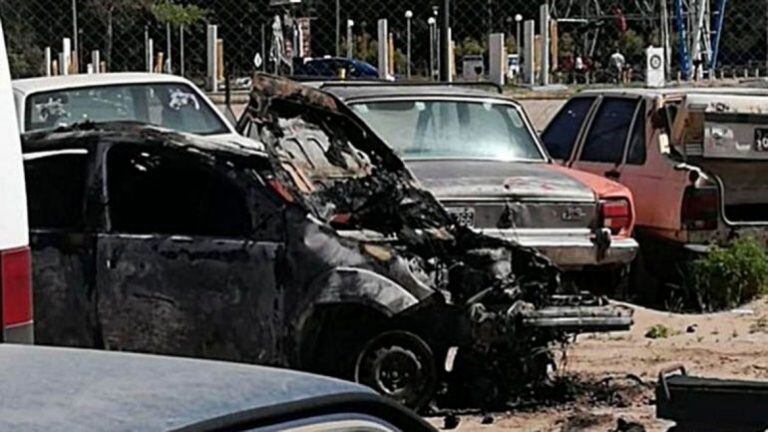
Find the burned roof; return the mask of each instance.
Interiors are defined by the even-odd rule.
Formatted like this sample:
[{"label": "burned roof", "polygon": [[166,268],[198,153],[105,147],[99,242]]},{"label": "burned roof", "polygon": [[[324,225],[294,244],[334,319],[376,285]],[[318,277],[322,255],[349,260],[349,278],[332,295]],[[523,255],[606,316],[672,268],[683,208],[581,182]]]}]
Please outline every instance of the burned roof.
[{"label": "burned roof", "polygon": [[384,97],[456,97],[486,99],[490,98],[506,100],[512,102],[512,100],[492,90],[496,88],[491,84],[476,83],[466,84],[401,84],[374,82],[326,82],[317,84],[320,89],[331,93],[347,103],[357,99],[377,98]]},{"label": "burned roof", "polygon": [[230,154],[234,156],[255,156],[266,157],[266,153],[258,149],[256,141],[253,147],[248,147],[232,142],[183,133],[150,125],[133,122],[85,122],[69,127],[65,127],[53,130],[32,132],[22,135],[22,151],[26,153],[73,149],[92,148],[106,141],[111,142],[130,142],[137,145],[168,145],[183,148],[194,149],[204,152],[223,154]]}]

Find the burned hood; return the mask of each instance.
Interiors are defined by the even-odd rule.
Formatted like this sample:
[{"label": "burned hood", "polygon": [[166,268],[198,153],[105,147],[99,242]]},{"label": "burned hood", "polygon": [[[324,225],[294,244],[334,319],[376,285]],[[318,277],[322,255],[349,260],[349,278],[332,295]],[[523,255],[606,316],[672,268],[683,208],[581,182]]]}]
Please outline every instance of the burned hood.
[{"label": "burned hood", "polygon": [[[334,130],[334,146],[328,146],[322,149],[328,156],[334,157],[333,151],[345,148],[354,147],[351,151],[344,152],[356,159],[362,158],[364,162],[375,160],[379,170],[396,171],[399,175],[410,176],[402,160],[372,131],[352,113],[346,105],[329,93],[280,77],[257,73],[254,77],[248,105],[245,112],[238,125],[238,131],[242,133],[247,119],[278,123],[281,118],[283,123],[277,126],[288,134],[299,129],[306,131],[306,126],[288,122],[284,120],[302,117],[312,117],[315,124],[321,124],[328,129]],[[294,159],[303,158],[298,153],[310,154],[313,150],[304,145],[300,151],[294,151],[290,157]],[[275,140],[261,139],[269,151],[275,152],[274,146]]]},{"label": "burned hood", "polygon": [[540,199],[574,201],[595,201],[595,194],[588,185],[547,163],[536,163],[471,160],[408,160],[407,165],[424,186],[440,198],[510,197],[520,199]]}]

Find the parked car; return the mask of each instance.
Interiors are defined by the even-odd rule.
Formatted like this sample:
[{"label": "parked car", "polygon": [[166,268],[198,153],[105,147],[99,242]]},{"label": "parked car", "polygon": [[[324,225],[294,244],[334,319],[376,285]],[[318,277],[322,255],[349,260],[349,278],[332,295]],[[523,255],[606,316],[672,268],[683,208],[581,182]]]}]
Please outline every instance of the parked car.
[{"label": "parked car", "polygon": [[634,273],[635,288],[653,300],[661,300],[669,294],[669,287],[680,285],[681,264],[707,253],[710,246],[740,235],[754,235],[764,241],[768,238],[768,188],[762,178],[768,164],[763,137],[768,136],[761,126],[768,108],[768,91],[754,89],[608,89],[584,91],[571,98],[543,131],[542,138],[551,156],[566,166],[619,181],[631,190],[635,198],[637,213],[636,237],[642,250]]},{"label": "parked car", "polygon": [[47,347],[27,347],[2,344],[0,348],[0,400],[0,429],[31,431],[65,430],[70,431],[290,431],[294,432],[367,431],[435,431],[433,427],[414,414],[367,388],[353,383],[303,373],[260,366],[149,355]]},{"label": "parked car", "polygon": [[0,341],[19,343],[31,343],[33,339],[33,316],[29,240],[28,233],[25,185],[19,134],[15,119],[8,58],[1,23],[0,24],[0,128],[5,136],[0,149],[0,234]]},{"label": "parked car", "polygon": [[[571,271],[590,270],[584,282],[592,289],[607,293],[613,289],[636,254],[637,244],[631,236],[635,219],[632,196],[626,187],[600,177],[561,167],[553,162],[544,150],[522,107],[504,96],[475,87],[436,85],[400,85],[360,83],[325,83],[321,87],[338,96],[405,161],[410,170],[446,207],[463,224],[542,252],[562,268]],[[609,278],[596,278],[592,271],[597,271]]]},{"label": "parked car", "polygon": [[104,73],[105,74],[72,75],[14,80],[13,87],[19,127],[22,133],[54,129],[89,122],[135,122],[204,136],[208,139],[244,145],[254,145],[237,134],[232,125],[216,108],[209,98],[192,83],[184,78],[172,75],[143,73]]},{"label": "parked car", "polygon": [[320,58],[307,60],[295,69],[293,75],[299,78],[324,78],[367,79],[371,79],[375,80],[379,79],[379,72],[375,67],[364,61],[354,59],[333,57],[334,58]]},{"label": "parked car", "polygon": [[[134,123],[91,123],[25,135],[24,149],[31,220],[38,339],[43,343],[223,359],[302,368],[361,382],[414,408],[429,402],[438,382],[458,375],[463,386],[473,382],[467,373],[502,374],[513,379],[491,379],[483,382],[507,386],[547,371],[550,343],[574,332],[628,329],[631,324],[631,311],[587,295],[561,295],[558,270],[544,257],[531,250],[457,226],[429,193],[419,188],[400,160],[370,131],[327,94],[288,81],[256,75],[250,103],[240,124],[242,131],[260,141],[264,149],[231,145]],[[456,368],[443,368],[450,351]],[[491,359],[499,354],[505,357],[504,369]]]}]

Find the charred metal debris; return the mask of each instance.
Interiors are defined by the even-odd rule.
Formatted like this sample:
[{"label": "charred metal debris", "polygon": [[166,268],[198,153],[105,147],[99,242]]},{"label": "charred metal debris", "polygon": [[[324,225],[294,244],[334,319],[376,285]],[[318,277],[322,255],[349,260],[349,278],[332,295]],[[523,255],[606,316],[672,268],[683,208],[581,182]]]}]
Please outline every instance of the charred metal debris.
[{"label": "charred metal debris", "polygon": [[[238,123],[238,130],[255,141],[252,149],[135,125],[116,135],[114,125],[91,125],[87,131],[72,130],[27,137],[25,151],[30,162],[36,152],[86,146],[89,162],[84,232],[97,244],[77,250],[32,229],[39,342],[207,357],[294,367],[356,380],[413,407],[424,407],[440,388],[470,395],[470,403],[487,406],[544,377],[551,362],[551,347],[573,333],[629,329],[632,311],[590,295],[563,293],[559,271],[545,256],[506,240],[488,237],[456,224],[433,196],[419,186],[399,158],[330,95],[280,78],[256,75],[248,109]],[[173,222],[162,232],[136,236],[147,214],[140,211],[144,197],[113,186],[111,179],[148,176],[148,196],[167,188],[161,182],[184,183],[183,170],[156,179],[149,174],[180,157],[184,164],[200,163],[233,184],[232,197],[240,193],[249,219],[240,224],[225,223],[218,240],[189,228],[175,234]],[[50,270],[74,261],[85,264],[69,267],[70,274],[51,279]],[[205,208],[226,207],[230,215],[239,208],[212,199]],[[160,194],[152,201],[159,214],[166,203]],[[84,291],[62,289],[74,281],[84,286]],[[121,219],[115,212],[121,208],[129,214]],[[144,171],[130,170],[139,163]]]}]

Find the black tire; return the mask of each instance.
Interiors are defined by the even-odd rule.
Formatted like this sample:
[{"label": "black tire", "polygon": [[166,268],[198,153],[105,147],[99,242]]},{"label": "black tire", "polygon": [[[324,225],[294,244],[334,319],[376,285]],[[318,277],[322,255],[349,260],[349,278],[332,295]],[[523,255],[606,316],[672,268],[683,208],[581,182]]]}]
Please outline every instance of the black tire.
[{"label": "black tire", "polygon": [[438,380],[438,373],[432,349],[424,340],[415,334],[405,331],[396,330],[383,333],[376,336],[363,346],[356,358],[355,371],[355,381],[368,386],[380,393],[414,410],[419,410],[431,401],[434,395]]}]

